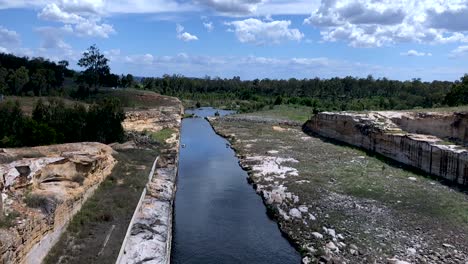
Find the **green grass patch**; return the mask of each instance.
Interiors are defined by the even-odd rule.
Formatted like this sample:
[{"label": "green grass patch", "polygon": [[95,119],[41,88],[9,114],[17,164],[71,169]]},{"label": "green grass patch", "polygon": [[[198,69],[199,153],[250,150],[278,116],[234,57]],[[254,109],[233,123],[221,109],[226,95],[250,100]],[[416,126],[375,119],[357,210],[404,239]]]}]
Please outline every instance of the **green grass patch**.
[{"label": "green grass patch", "polygon": [[172,135],[172,134],[176,133],[175,130],[167,128],[161,130],[160,131],[151,133],[151,139],[159,143],[165,143],[167,139],[169,139]]},{"label": "green grass patch", "polygon": [[18,216],[20,216],[21,215],[17,212],[15,211],[11,211],[8,215],[4,215],[1,219],[0,217],[0,228],[9,228],[15,225],[15,221]]},{"label": "green grass patch", "polygon": [[270,109],[269,108],[253,113],[256,116],[284,119],[296,121],[305,122],[310,119],[313,114],[313,108],[311,107],[295,105],[277,105]]}]

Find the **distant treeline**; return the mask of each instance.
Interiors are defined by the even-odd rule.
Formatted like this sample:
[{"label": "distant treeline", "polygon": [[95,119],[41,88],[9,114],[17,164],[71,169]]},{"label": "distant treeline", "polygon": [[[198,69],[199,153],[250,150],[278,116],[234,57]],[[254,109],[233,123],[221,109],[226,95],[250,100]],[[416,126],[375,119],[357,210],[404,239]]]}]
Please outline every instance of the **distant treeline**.
[{"label": "distant treeline", "polygon": [[188,99],[207,99],[204,95],[209,95],[214,98],[227,98],[231,99],[257,101],[266,104],[298,104],[310,106],[325,110],[354,110],[377,109],[409,109],[417,107],[429,108],[448,104],[446,96],[453,86],[454,82],[442,81],[424,82],[419,79],[408,81],[389,80],[385,78],[375,79],[371,76],[364,78],[347,77],[343,78],[319,79],[320,78],[298,80],[293,78],[288,80],[273,80],[269,79],[242,81],[238,76],[231,79],[211,78],[191,78],[175,75],[171,76],[167,75],[161,78],[145,78],[141,80],[142,88],[166,94],[178,96]]},{"label": "distant treeline", "polygon": [[[39,96],[52,95],[57,96],[70,95],[74,97],[83,97],[88,96],[99,87],[128,87],[133,85],[133,75],[120,76],[112,73],[107,65],[107,58],[101,65],[95,66],[91,58],[90,64],[82,64],[89,68],[81,72],[68,69],[69,62],[65,60],[60,61],[56,63],[40,57],[36,58],[20,57],[10,54],[0,53],[0,94],[7,95],[32,96]],[[97,48],[93,46],[98,55],[102,56]],[[94,69],[100,67],[95,71],[89,69]]]},{"label": "distant treeline", "polygon": [[51,100],[47,102],[40,100],[36,103],[31,117],[24,114],[18,101],[16,102],[9,101],[0,103],[0,147],[15,147],[45,145],[60,143],[79,142],[87,141],[109,143],[122,141],[124,137],[124,131],[121,123],[124,119],[125,115],[119,101],[115,99],[107,99],[99,104],[91,105],[88,109],[82,104],[76,104],[71,107],[65,106],[64,102],[60,100]]}]

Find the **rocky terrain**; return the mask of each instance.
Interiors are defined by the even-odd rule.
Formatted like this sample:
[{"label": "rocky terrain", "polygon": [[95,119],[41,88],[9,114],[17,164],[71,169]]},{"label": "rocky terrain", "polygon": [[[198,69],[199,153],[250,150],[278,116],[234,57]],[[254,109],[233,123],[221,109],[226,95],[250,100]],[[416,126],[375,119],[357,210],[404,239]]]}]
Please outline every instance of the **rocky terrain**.
[{"label": "rocky terrain", "polygon": [[11,149],[0,149],[0,168],[3,212],[2,227],[0,231],[0,253],[2,263],[40,263],[50,249],[57,241],[60,235],[71,219],[80,209],[82,205],[93,193],[99,185],[111,172],[116,162],[112,155],[113,151],[110,147],[97,143],[76,143],[42,147]]},{"label": "rocky terrain", "polygon": [[[341,113],[325,112],[316,115],[305,124],[305,129],[322,136],[340,141],[378,153],[384,156],[403,163],[456,184],[468,186],[468,149],[461,146],[443,139],[455,139],[462,142],[465,140],[465,119],[463,114],[454,114],[450,115],[434,114],[386,112],[354,113],[340,112]],[[441,139],[433,135],[444,136]]]},{"label": "rocky terrain", "polygon": [[269,213],[278,223],[281,230],[302,254],[304,263],[468,263],[468,199],[465,193],[446,186],[421,173],[406,170],[397,163],[375,157],[361,150],[305,134],[301,127],[282,120],[271,119],[258,121],[250,116],[239,115],[209,120],[219,134],[229,139],[239,158],[241,166],[249,172],[249,179],[258,194],[262,196]]}]

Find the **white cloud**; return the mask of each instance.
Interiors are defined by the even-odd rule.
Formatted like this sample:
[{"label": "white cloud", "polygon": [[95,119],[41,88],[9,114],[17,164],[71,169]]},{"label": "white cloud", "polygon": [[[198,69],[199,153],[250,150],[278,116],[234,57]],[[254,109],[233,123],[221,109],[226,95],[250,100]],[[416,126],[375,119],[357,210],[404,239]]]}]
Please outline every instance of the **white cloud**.
[{"label": "white cloud", "polygon": [[149,65],[153,64],[154,60],[154,59],[153,55],[149,54],[146,54],[142,55],[136,55],[126,56],[125,58],[125,62],[140,65]]},{"label": "white cloud", "polygon": [[467,55],[468,55],[468,45],[464,45],[466,46],[460,46],[450,52],[449,57],[454,58],[461,57]]},{"label": "white cloud", "polygon": [[37,31],[40,35],[42,39],[41,46],[42,49],[49,49],[70,50],[71,46],[63,40],[64,35],[69,34],[73,32],[73,29],[69,26],[65,26],[60,28],[52,27],[44,27],[36,28],[36,33]]},{"label": "white cloud", "polygon": [[277,44],[283,41],[287,40],[296,41],[300,41],[305,35],[297,29],[291,27],[290,29],[291,21],[282,20],[269,22],[267,21],[262,21],[258,19],[250,18],[249,19],[234,21],[225,23],[226,25],[231,26],[237,37],[240,42],[245,43],[252,43],[261,45],[263,44],[272,43]]},{"label": "white cloud", "polygon": [[0,26],[0,45],[8,46],[12,46],[17,45],[21,42],[19,34],[15,31],[7,29],[2,26]]},{"label": "white cloud", "polygon": [[176,26],[177,38],[181,40],[186,42],[198,40],[198,37],[187,32],[184,32],[184,28],[182,25],[178,24]]},{"label": "white cloud", "polygon": [[108,38],[110,34],[116,33],[113,26],[105,23],[99,23],[101,19],[97,13],[98,12],[97,8],[103,5],[102,1],[98,1],[94,2],[86,0],[77,1],[79,0],[63,0],[61,4],[52,3],[46,5],[38,15],[38,17],[44,20],[55,21],[74,25],[74,32],[79,36],[97,37]]},{"label": "white cloud", "polygon": [[317,5],[317,1],[303,0],[297,0],[293,1],[283,0],[193,0],[189,1],[167,0],[95,0],[0,0],[0,9],[19,8],[23,8],[40,9],[49,4],[55,4],[62,7],[67,12],[83,15],[92,13],[101,15],[146,13],[147,14],[184,12],[199,12],[208,9],[220,14],[231,16],[254,16],[297,14],[304,15],[310,14],[314,10]]},{"label": "white cloud", "polygon": [[305,19],[304,23],[320,28],[323,41],[344,41],[355,47],[377,47],[401,42],[432,43],[468,42],[468,37],[464,34],[468,29],[468,2],[464,0],[449,0],[445,1],[427,0],[401,0],[397,1],[389,0],[376,1],[372,0],[360,0],[351,2],[347,0],[322,0],[320,5],[310,17]]},{"label": "white cloud", "polygon": [[76,25],[75,28],[75,32],[76,32],[78,36],[82,36],[97,37],[108,38],[109,36],[110,35],[115,33],[115,31],[112,25],[106,24],[105,23],[101,24],[97,24],[96,21],[95,21],[88,20],[83,22]]},{"label": "white cloud", "polygon": [[58,5],[54,3],[46,5],[38,15],[38,17],[44,20],[55,21],[59,21],[64,23],[75,24],[83,22],[85,19],[77,14],[71,13],[66,12],[61,9],[60,9]]},{"label": "white cloud", "polygon": [[195,3],[206,6],[212,9],[221,13],[230,14],[252,14],[257,10],[257,6],[266,0],[195,0]]},{"label": "white cloud", "polygon": [[418,52],[418,51],[411,49],[413,50],[407,50],[409,51],[400,53],[400,55],[405,56],[411,56],[409,57],[414,56],[418,57],[427,56],[432,56],[432,53]]},{"label": "white cloud", "polygon": [[207,29],[208,32],[212,32],[214,29],[213,23],[211,21],[209,22],[203,22],[203,26]]},{"label": "white cloud", "polygon": [[4,47],[0,46],[0,53],[9,53],[8,49],[7,49]]},{"label": "white cloud", "polygon": [[332,59],[324,57],[312,57],[284,58],[249,56],[200,56],[181,53],[174,56],[153,56],[152,64],[142,58],[146,55],[139,55],[123,56],[131,59],[119,60],[110,66],[117,72],[137,74],[141,76],[160,76],[164,74],[180,74],[191,77],[216,76],[227,78],[234,76],[239,76],[244,79],[268,78],[272,79],[283,78],[325,78],[353,76],[360,77],[366,77],[371,73],[375,78],[384,77],[392,79],[409,80],[416,77],[420,77],[424,80],[457,80],[467,69],[460,67],[440,67],[424,66],[407,68],[399,66],[397,67],[383,66]]}]

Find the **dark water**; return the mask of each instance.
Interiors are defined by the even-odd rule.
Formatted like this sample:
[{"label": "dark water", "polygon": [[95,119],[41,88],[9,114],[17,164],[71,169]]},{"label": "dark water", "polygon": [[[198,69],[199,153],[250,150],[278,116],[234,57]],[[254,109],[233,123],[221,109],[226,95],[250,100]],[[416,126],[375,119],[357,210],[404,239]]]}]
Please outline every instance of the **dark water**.
[{"label": "dark water", "polygon": [[[175,224],[172,250],[172,263],[293,263],[300,263],[300,256],[281,235],[276,223],[269,219],[266,214],[266,210],[260,198],[246,181],[247,174],[240,168],[234,152],[226,146],[227,141],[215,134],[208,122],[201,118],[183,119],[181,144],[185,144],[186,148],[181,148],[179,168],[178,187],[175,204]],[[213,109],[205,108],[194,113],[200,116],[215,115]],[[220,111],[221,116],[228,113]]]}]

